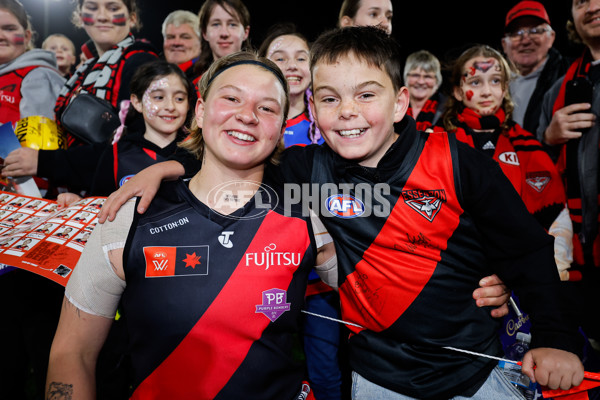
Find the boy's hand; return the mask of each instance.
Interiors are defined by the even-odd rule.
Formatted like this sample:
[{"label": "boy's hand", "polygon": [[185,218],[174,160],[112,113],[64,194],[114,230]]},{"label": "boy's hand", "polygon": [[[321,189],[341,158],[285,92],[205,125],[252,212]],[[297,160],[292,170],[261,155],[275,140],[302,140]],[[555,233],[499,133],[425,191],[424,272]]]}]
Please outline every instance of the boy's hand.
[{"label": "boy's hand", "polygon": [[480,287],[473,292],[473,297],[476,301],[477,306],[481,307],[488,306],[494,306],[498,307],[491,311],[491,315],[496,318],[502,317],[508,314],[508,305],[507,303],[510,297],[510,291],[496,274],[483,278],[480,282]]},{"label": "boy's hand", "polygon": [[563,390],[567,390],[574,386],[580,385],[584,377],[584,368],[579,358],[575,354],[562,350],[551,348],[536,348],[526,353],[523,359],[522,366],[522,372],[526,375],[533,381],[554,390],[559,388]]}]

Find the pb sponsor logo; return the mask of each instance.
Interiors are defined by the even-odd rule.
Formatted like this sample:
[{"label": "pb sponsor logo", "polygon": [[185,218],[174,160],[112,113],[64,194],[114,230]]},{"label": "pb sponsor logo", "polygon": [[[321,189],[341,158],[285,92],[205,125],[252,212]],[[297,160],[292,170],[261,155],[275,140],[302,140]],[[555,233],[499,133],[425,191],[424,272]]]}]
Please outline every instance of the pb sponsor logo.
[{"label": "pb sponsor logo", "polygon": [[280,289],[274,288],[263,292],[262,293],[262,304],[256,306],[256,313],[262,313],[269,318],[274,323],[281,315],[291,309],[291,304],[287,302],[287,291]]},{"label": "pb sponsor logo", "polygon": [[336,194],[327,198],[325,204],[327,209],[333,216],[341,218],[355,218],[363,215],[365,211],[365,207],[362,201],[351,195],[347,194]]},{"label": "pb sponsor logo", "polygon": [[208,246],[183,246],[177,247],[165,246],[157,247],[153,246],[143,248],[144,257],[146,262],[145,275],[148,278],[168,277],[192,275],[208,275],[209,255]]},{"label": "pb sponsor logo", "polygon": [[446,195],[444,189],[438,189],[434,190],[407,190],[402,192],[402,196],[406,204],[411,207],[411,208],[430,222],[432,222],[441,209],[444,202],[446,202]]}]

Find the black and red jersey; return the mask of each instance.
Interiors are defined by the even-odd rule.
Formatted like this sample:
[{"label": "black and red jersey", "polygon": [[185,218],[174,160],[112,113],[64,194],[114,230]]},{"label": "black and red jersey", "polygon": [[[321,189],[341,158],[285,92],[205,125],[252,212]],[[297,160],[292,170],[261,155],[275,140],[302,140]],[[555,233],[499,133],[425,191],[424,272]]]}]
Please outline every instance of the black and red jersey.
[{"label": "black and red jersey", "polygon": [[[576,352],[576,332],[566,325],[560,313],[555,289],[560,282],[554,261],[552,239],[533,218],[495,161],[442,132],[429,134],[416,131],[414,120],[406,117],[400,125],[399,137],[374,169],[341,158],[325,145],[286,149],[280,165],[286,181],[316,184],[320,191],[329,190],[326,205],[332,198],[338,202],[337,208],[320,209],[322,220],[335,242],[338,261],[342,318],[363,328],[350,326],[349,358],[352,369],[369,380],[388,389],[416,398],[448,398],[459,395],[483,382],[496,363],[492,360],[464,355],[442,348],[448,346],[499,356],[502,351],[497,332],[500,322],[489,315],[490,309],[477,307],[471,294],[484,276],[496,273],[518,294],[524,308],[532,317],[533,347],[554,347]],[[340,198],[351,207],[347,213],[340,213]],[[337,185],[343,193],[331,193]]]},{"label": "black and red jersey", "polygon": [[309,270],[315,263],[316,250],[309,220],[294,213],[286,217],[282,209],[275,207],[278,197],[267,187],[240,209],[229,215],[218,214],[197,200],[182,181],[165,184],[146,213],[135,217],[124,251],[124,268],[127,286],[122,297],[123,311],[128,328],[134,372],[134,399],[194,398],[201,399],[294,399],[300,394],[305,371],[302,363],[292,356],[294,337],[300,330],[301,315]]}]

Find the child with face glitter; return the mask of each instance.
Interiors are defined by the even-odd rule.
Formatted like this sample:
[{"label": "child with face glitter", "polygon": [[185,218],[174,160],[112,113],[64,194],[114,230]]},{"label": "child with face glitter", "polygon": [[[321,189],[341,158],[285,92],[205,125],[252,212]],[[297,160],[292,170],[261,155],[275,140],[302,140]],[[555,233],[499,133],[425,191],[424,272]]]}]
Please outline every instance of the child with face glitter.
[{"label": "child with face glitter", "polygon": [[450,78],[452,93],[446,104],[446,109],[442,117],[444,126],[447,131],[455,133],[458,139],[481,151],[496,160],[519,194],[530,212],[546,230],[555,235],[555,257],[562,279],[568,281],[570,264],[572,260],[572,228],[566,209],[566,197],[561,178],[554,164],[533,134],[525,130],[511,119],[511,114],[514,107],[509,90],[510,70],[506,59],[497,51],[486,45],[476,45],[464,51],[454,62]]},{"label": "child with face glitter", "polygon": [[[147,41],[137,40],[131,32],[140,27],[139,14],[136,0],[78,0],[73,19],[76,25],[83,28],[92,41],[98,57],[87,60],[63,86],[54,108],[56,121],[61,127],[61,118],[68,104],[80,93],[90,93],[107,102],[117,111],[121,101],[130,99],[129,84],[135,71],[143,64],[158,58],[156,49]],[[50,183],[57,187],[66,187],[73,192],[84,192],[90,190],[90,185],[101,151],[66,132],[69,149],[50,150],[18,149],[7,156],[6,165],[2,172],[4,176],[35,175],[49,179]]]},{"label": "child with face glitter", "polygon": [[[89,194],[93,196],[108,196],[139,171],[154,163],[167,160],[175,151],[178,143],[184,139],[188,132],[183,128],[190,123],[193,115],[193,109],[191,105],[195,104],[196,98],[195,91],[191,83],[177,66],[162,60],[157,60],[145,64],[138,69],[132,79],[130,101],[123,102],[121,108],[122,125],[116,130],[113,140],[103,152],[98,163]],[[73,193],[63,193],[58,196],[58,203],[62,206],[66,206],[81,198]],[[136,122],[143,117],[144,126]]]},{"label": "child with face glitter", "polygon": [[[64,303],[49,362],[48,393],[67,394],[78,399],[93,397],[96,359],[119,305],[126,319],[133,370],[132,399],[312,399],[309,386],[304,383],[305,365],[294,354],[295,336],[299,334],[308,273],[313,266],[325,272],[328,262],[335,261],[332,245],[326,231],[318,225],[311,229],[311,219],[294,206],[289,217],[277,202],[283,194],[269,169],[276,163],[289,106],[287,83],[279,68],[269,60],[246,51],[219,58],[204,75],[200,83],[201,99],[197,102],[195,122],[190,138],[183,144],[204,167],[188,181],[168,182],[161,188],[148,213],[141,215],[134,213],[135,202],[131,202],[119,214],[115,222],[96,226],[66,287]],[[150,94],[158,92],[165,85],[155,78],[150,86]],[[152,111],[153,104],[141,104],[145,116]]]},{"label": "child with face glitter", "polygon": [[292,23],[275,24],[269,31],[258,51],[261,56],[266,57],[276,63],[285,75],[290,88],[290,117],[286,123],[286,130],[283,138],[285,147],[296,145],[321,144],[325,142],[321,136],[310,113],[308,103],[310,80],[309,60],[310,52],[308,40],[300,33]]}]

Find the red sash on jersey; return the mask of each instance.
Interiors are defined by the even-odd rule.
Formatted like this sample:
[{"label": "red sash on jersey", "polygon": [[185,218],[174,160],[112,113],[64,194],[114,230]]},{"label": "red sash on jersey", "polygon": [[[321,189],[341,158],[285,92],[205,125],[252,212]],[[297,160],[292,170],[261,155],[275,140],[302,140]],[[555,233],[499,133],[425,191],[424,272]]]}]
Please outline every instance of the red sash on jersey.
[{"label": "red sash on jersey", "polygon": [[[355,267],[355,271],[348,275],[340,288],[340,296],[345,299],[342,303],[342,318],[347,321],[352,321],[363,327],[347,326],[351,331],[357,334],[366,329],[376,332],[380,332],[388,328],[397,321],[419,295],[433,274],[441,258],[442,252],[446,250],[448,241],[458,225],[463,211],[458,201],[454,180],[452,156],[446,133],[434,133],[430,134],[417,163],[409,176],[403,189],[403,193],[394,206],[384,225],[378,234]],[[413,232],[415,226],[419,226],[420,233],[431,240],[428,246],[413,248],[410,238],[404,232]],[[432,206],[432,210],[419,211],[414,206],[416,202],[426,203]],[[392,298],[394,303],[394,307],[388,306]],[[424,225],[424,217],[429,221]],[[408,247],[412,251],[405,251]]]}]

